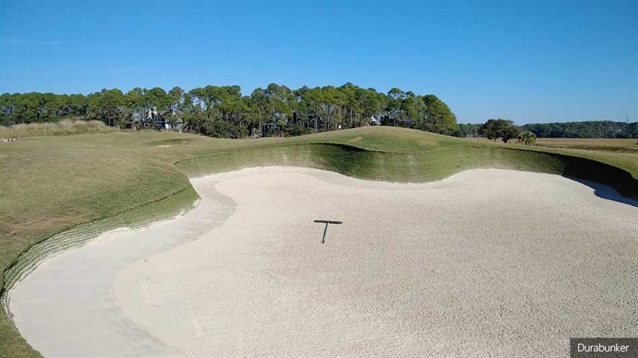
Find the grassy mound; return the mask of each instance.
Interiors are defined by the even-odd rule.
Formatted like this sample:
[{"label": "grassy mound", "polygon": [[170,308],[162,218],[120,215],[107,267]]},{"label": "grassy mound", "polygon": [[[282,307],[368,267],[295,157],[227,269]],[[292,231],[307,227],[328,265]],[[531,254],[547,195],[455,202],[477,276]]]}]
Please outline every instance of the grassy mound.
[{"label": "grassy mound", "polygon": [[[632,198],[638,198],[638,153],[551,148],[532,148],[511,144],[504,145],[483,140],[455,138],[401,128],[370,127],[289,138],[273,138],[226,140],[169,132],[110,133],[102,135],[44,136],[0,144],[0,166],[4,172],[0,177],[0,266],[4,274],[5,283],[10,285],[43,257],[69,245],[78,245],[102,232],[121,226],[131,226],[171,215],[190,206],[197,195],[190,188],[188,178],[249,167],[270,165],[301,166],[334,171],[350,176],[367,179],[402,182],[423,182],[443,179],[461,171],[476,168],[501,168],[558,174],[605,184]],[[24,341],[5,314],[0,314],[0,357],[39,356]]]}]

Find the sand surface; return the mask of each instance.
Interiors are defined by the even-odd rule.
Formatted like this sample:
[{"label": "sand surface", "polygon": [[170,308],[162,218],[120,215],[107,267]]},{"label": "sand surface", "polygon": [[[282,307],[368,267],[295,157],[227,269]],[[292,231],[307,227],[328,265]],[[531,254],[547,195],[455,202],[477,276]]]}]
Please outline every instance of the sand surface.
[{"label": "sand surface", "polygon": [[[559,176],[502,170],[470,170],[439,182],[424,184],[396,184],[363,181],[328,172],[309,169],[269,167],[244,170],[191,180],[202,199],[200,206],[189,214],[136,231],[120,231],[47,260],[10,292],[10,308],[17,326],[27,341],[46,357],[255,356],[360,356],[537,357],[568,356],[569,337],[637,337],[638,329],[638,207],[597,197],[591,187]],[[329,226],[326,244],[320,244],[324,226],[312,222],[316,219],[342,220],[345,224]]]}]

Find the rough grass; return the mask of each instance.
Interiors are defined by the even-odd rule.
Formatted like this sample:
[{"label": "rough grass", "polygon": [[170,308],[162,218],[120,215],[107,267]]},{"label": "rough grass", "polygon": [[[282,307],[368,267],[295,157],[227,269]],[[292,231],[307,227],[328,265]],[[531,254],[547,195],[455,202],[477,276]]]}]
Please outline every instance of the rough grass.
[{"label": "rough grass", "polygon": [[[277,165],[304,166],[335,171],[346,175],[368,179],[407,182],[439,180],[464,170],[475,168],[502,168],[553,173],[597,181],[611,186],[628,196],[638,197],[638,153],[533,147],[495,143],[484,140],[454,138],[401,128],[371,127],[290,138],[270,138],[235,140],[216,139],[170,132],[115,132],[101,135],[45,136],[0,144],[0,266],[10,284],[20,275],[21,267],[30,268],[40,249],[55,250],[67,244],[78,244],[103,230],[162,217],[173,208],[182,208],[192,203],[193,196],[174,196],[175,193],[187,193],[189,186],[188,176],[197,176],[254,166]],[[22,339],[5,314],[0,314],[0,357],[39,356]],[[53,239],[39,246],[34,245],[49,238]]]},{"label": "rough grass", "polygon": [[95,133],[109,133],[119,130],[106,125],[102,122],[93,120],[89,121],[66,119],[58,122],[38,123],[23,124],[13,125],[8,127],[0,126],[0,138],[17,138],[41,136],[60,136]]}]

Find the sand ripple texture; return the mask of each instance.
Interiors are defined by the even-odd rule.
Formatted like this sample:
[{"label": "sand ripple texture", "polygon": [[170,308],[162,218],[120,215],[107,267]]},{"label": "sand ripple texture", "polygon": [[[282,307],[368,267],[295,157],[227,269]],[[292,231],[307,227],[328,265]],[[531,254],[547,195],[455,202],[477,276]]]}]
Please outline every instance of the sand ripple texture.
[{"label": "sand ripple texture", "polygon": [[[570,337],[638,337],[638,210],[634,203],[622,203],[595,196],[593,188],[560,176],[494,169],[466,171],[443,181],[425,184],[397,184],[364,181],[313,169],[269,167],[249,169],[191,180],[202,199],[200,207],[187,215],[145,229],[90,243],[46,261],[11,292],[11,306],[18,328],[30,343],[46,356],[284,356],[289,357],[310,356],[567,357]],[[323,226],[312,222],[316,219],[342,220],[345,224],[329,226],[326,244],[321,244]]]}]

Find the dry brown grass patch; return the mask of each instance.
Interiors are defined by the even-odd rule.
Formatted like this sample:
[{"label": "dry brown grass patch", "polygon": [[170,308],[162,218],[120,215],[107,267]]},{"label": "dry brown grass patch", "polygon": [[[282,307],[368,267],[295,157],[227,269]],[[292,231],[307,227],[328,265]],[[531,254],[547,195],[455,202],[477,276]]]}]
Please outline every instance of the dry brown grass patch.
[{"label": "dry brown grass patch", "polygon": [[15,138],[39,136],[60,136],[95,133],[109,133],[119,130],[116,128],[110,127],[100,121],[91,120],[89,121],[70,119],[66,119],[58,122],[21,124],[13,125],[8,127],[0,126],[0,138]]}]

